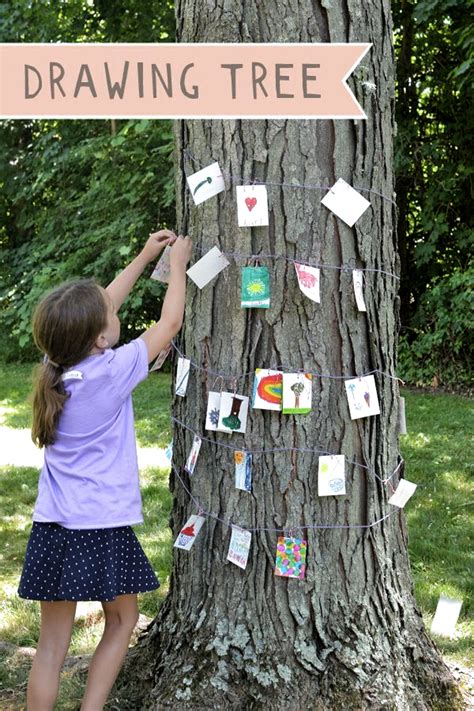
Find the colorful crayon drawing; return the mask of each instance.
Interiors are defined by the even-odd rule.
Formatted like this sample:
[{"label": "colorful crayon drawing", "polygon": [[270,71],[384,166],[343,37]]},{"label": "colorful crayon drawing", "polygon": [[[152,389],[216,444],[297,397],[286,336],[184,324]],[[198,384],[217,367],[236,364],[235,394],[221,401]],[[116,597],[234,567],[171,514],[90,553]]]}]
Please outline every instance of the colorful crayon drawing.
[{"label": "colorful crayon drawing", "polygon": [[235,475],[235,484],[236,488],[250,493],[252,485],[252,454],[244,451],[234,451]]},{"label": "colorful crayon drawing", "polygon": [[249,227],[269,224],[268,207],[268,199],[267,190],[265,185],[253,185],[251,186],[237,186],[236,189],[238,225],[242,227]]},{"label": "colorful crayon drawing", "polygon": [[252,395],[252,407],[258,409],[264,409],[280,411],[282,406],[282,372],[263,369],[256,369]]},{"label": "colorful crayon drawing", "polygon": [[185,550],[190,550],[205,520],[204,516],[196,515],[191,515],[185,525],[181,530],[173,546]]},{"label": "colorful crayon drawing", "polygon": [[360,378],[356,378],[345,381],[346,390],[351,419],[356,419],[380,414],[380,410],[374,376],[368,375]]},{"label": "colorful crayon drawing", "polygon": [[304,579],[305,575],[306,563],[307,541],[303,539],[282,536],[278,538],[275,567],[275,575],[285,577]]},{"label": "colorful crayon drawing", "polygon": [[249,552],[251,541],[251,532],[232,525],[232,533],[227,558],[231,562],[243,569],[245,569],[247,565]]},{"label": "colorful crayon drawing", "polygon": [[282,396],[282,410],[284,414],[306,414],[311,411],[312,393],[312,374],[308,373],[283,373]]},{"label": "colorful crayon drawing", "polygon": [[294,262],[296,263],[294,264],[298,280],[299,287],[303,294],[316,303],[320,303],[320,272],[319,268],[312,267]]},{"label": "colorful crayon drawing", "polygon": [[242,270],[241,287],[241,308],[269,308],[270,304],[270,289],[269,272],[267,267],[244,267]]},{"label": "colorful crayon drawing", "polygon": [[226,392],[221,393],[219,420],[217,430],[225,432],[234,432],[245,433],[247,420],[249,397]]}]

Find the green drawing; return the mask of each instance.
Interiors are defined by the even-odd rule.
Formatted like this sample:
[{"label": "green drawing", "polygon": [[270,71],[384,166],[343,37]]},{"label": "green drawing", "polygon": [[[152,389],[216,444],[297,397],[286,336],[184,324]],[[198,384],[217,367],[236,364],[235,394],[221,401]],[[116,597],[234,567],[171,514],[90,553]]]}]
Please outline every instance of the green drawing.
[{"label": "green drawing", "polygon": [[199,183],[198,183],[193,192],[193,195],[195,195],[198,189],[207,183],[209,184],[212,183],[212,177],[208,176],[207,178]]},{"label": "green drawing", "polygon": [[234,431],[240,429],[241,425],[241,421],[239,417],[241,407],[243,400],[239,398],[234,396],[232,401],[231,410],[230,414],[222,419],[223,425],[229,429],[234,430]]},{"label": "green drawing", "polygon": [[244,267],[242,271],[241,296],[241,306],[244,308],[269,308],[270,304],[270,285],[269,272],[267,267]]}]

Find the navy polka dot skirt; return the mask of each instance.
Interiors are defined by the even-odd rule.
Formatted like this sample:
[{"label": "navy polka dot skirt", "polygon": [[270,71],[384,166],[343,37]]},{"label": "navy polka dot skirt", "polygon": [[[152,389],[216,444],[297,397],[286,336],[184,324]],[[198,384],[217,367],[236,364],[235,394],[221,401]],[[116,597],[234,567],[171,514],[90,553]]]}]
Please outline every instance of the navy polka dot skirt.
[{"label": "navy polka dot skirt", "polygon": [[153,590],[159,588],[159,582],[131,526],[87,530],[67,529],[55,523],[33,522],[18,591],[20,597],[33,600],[110,601],[122,594],[131,594]]}]

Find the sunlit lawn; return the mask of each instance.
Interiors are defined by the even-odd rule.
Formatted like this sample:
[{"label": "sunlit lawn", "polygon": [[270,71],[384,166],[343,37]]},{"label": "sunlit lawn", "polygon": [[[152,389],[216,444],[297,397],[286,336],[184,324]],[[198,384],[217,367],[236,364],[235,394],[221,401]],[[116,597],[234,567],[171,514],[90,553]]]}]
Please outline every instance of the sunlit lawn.
[{"label": "sunlit lawn", "polygon": [[[473,428],[472,406],[469,399],[452,395],[405,392],[409,434],[401,438],[402,451],[406,461],[406,478],[418,484],[417,492],[406,507],[410,538],[409,546],[417,599],[429,627],[440,593],[464,600],[455,640],[436,639],[446,657],[474,666],[472,608],[473,577],[472,554],[472,492],[470,434]],[[2,570],[1,589],[0,640],[23,646],[36,646],[39,629],[38,604],[18,599],[16,591],[31,521],[31,515],[36,493],[38,470],[33,468],[2,467],[0,471],[0,565]],[[154,616],[168,589],[171,560],[171,537],[167,522],[171,505],[167,471],[149,467],[141,472],[145,524],[135,530],[162,584],[158,591],[141,595],[140,611],[149,617]],[[169,375],[154,374],[136,390],[134,400],[138,444],[143,447],[165,447],[170,439],[169,400]],[[0,423],[11,428],[28,428],[30,423],[30,410],[27,399],[31,366],[7,366],[0,369]],[[101,634],[102,625],[99,615],[94,611],[75,627],[70,653],[77,655],[92,652]],[[29,661],[3,651],[0,658],[0,688],[9,689],[25,683]],[[77,709],[84,678],[83,674],[64,673],[63,689],[57,708],[66,711]],[[5,694],[0,691],[0,708],[9,708]]]}]

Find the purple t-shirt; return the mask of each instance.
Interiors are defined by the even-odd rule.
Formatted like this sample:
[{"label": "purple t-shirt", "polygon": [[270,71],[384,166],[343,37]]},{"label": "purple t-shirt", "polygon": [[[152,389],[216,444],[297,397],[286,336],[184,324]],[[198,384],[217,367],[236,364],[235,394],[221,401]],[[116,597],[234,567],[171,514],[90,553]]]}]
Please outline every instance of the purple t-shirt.
[{"label": "purple t-shirt", "polygon": [[148,356],[145,342],[139,338],[115,350],[107,349],[103,353],[87,357],[63,374],[64,386],[69,394],[60,417],[55,442],[45,448],[44,465],[40,475],[38,493],[33,516],[35,522],[55,522],[67,528],[76,529],[106,528],[143,523],[131,391],[148,375]]}]

